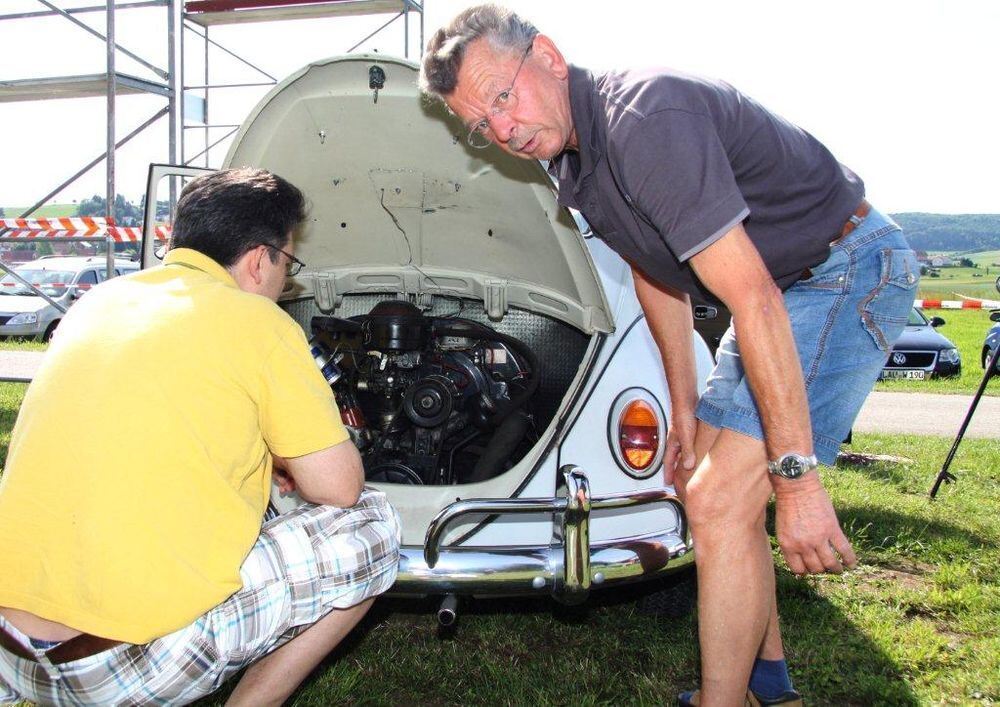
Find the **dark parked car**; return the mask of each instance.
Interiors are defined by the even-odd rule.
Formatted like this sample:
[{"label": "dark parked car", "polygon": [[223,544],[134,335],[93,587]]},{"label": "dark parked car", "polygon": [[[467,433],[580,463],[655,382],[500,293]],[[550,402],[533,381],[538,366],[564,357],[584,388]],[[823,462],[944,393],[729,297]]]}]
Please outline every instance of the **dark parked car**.
[{"label": "dark parked car", "polygon": [[[1000,344],[1000,310],[991,311],[990,320],[996,322],[988,331],[985,338],[981,358],[981,365],[985,370],[990,358]],[[998,359],[994,368],[994,375],[1000,375],[1000,359]],[[1000,279],[998,279],[998,289],[1000,289]]]},{"label": "dark parked car", "polygon": [[922,380],[933,377],[947,377],[961,375],[961,361],[959,351],[952,342],[935,330],[945,324],[945,319],[935,316],[928,320],[921,310],[913,308],[903,332],[893,347],[880,377],[884,379],[899,379]]},{"label": "dark parked car", "polygon": [[692,298],[692,305],[695,330],[702,336],[714,357],[722,336],[731,324],[731,313],[723,304],[710,304],[699,301]]}]

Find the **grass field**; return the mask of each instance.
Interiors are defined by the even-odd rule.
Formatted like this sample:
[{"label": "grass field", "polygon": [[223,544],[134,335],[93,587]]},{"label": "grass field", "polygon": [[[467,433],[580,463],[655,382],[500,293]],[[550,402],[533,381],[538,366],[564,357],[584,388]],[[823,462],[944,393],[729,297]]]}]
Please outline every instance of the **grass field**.
[{"label": "grass field", "polygon": [[952,267],[940,268],[938,278],[925,275],[921,279],[917,298],[949,300],[956,299],[956,293],[974,297],[996,300],[1000,298],[995,286],[996,279],[1000,274],[1000,267],[993,264],[1000,262],[1000,251],[989,251],[966,255],[969,259],[978,264],[979,268],[961,267]]},{"label": "grass field", "polygon": [[[986,333],[993,324],[989,318],[989,312],[984,310],[924,310],[926,317],[939,316],[945,320],[946,324],[938,329],[940,333],[954,343],[959,350],[962,358],[962,374],[955,378],[937,378],[920,381],[895,380],[878,382],[875,389],[888,391],[960,394],[972,394],[977,390],[982,378],[981,354]],[[1000,379],[993,378],[985,391],[986,395],[1000,395]]]},{"label": "grass field", "polygon": [[[77,212],[78,205],[73,203],[67,203],[63,204],[47,204],[41,207],[31,214],[28,218],[65,217],[73,216]],[[22,206],[3,206],[7,218],[14,218],[19,216],[29,205]]]},{"label": "grass field", "polygon": [[[996,441],[965,439],[951,468],[960,478],[931,503],[926,494],[949,446],[948,439],[857,435],[852,450],[907,457],[899,463],[845,464],[823,473],[845,528],[860,557],[860,567],[844,576],[798,579],[788,573],[777,554],[779,607],[793,678],[810,705],[991,705],[1000,702],[1000,493]],[[638,612],[633,589],[595,595],[588,608],[570,611],[544,599],[466,602],[456,630],[445,633],[436,626],[433,601],[383,599],[291,700],[296,706],[355,705],[618,705],[671,705],[677,692],[697,684],[699,673],[695,617],[656,618]],[[0,453],[5,459],[10,430],[25,388],[24,384],[0,384]],[[200,701],[201,706],[222,704],[232,682],[219,695]]]},{"label": "grass field", "polygon": [[43,351],[47,349],[48,344],[32,339],[7,339],[0,342],[0,350],[27,351]]},{"label": "grass field", "polygon": [[[796,579],[779,562],[778,591],[788,655],[796,685],[810,705],[873,705],[994,704],[1000,701],[1000,574],[1000,515],[1000,486],[995,468],[995,442],[977,441],[962,447],[954,467],[961,478],[932,504],[925,495],[948,447],[948,441],[929,438],[858,436],[854,449],[909,456],[915,462],[839,468],[825,472],[825,479],[861,561],[860,568],[842,577]],[[292,701],[296,705],[356,704],[501,705],[568,704],[581,705],[670,705],[678,692],[698,683],[697,625],[693,617],[676,620],[656,619],[637,612],[630,593],[597,596],[597,603],[584,612],[567,611],[545,601],[478,602],[469,607],[453,634],[440,633],[430,612],[434,604],[383,600],[364,621],[360,630],[323,665]],[[224,695],[202,701],[201,705],[221,705]]]}]

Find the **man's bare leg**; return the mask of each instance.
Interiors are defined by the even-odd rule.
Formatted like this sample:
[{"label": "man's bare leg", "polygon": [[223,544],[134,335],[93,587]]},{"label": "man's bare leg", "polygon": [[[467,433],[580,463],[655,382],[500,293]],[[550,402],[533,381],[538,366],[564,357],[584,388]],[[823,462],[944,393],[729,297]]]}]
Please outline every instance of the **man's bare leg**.
[{"label": "man's bare leg", "polygon": [[[699,630],[702,658],[702,680],[700,704],[707,707],[742,704],[747,687],[754,657],[759,654],[769,659],[780,658],[780,643],[774,594],[774,571],[769,542],[762,522],[771,487],[766,468],[766,454],[763,442],[723,429],[715,435],[694,475],[686,485],[685,494],[695,544],[699,586]],[[701,433],[704,442],[712,436],[710,430]]]},{"label": "man's bare leg", "polygon": [[[757,657],[766,660],[773,661],[784,660],[783,642],[781,638],[776,596],[776,591],[772,591],[770,599],[770,611],[767,628]],[[759,525],[762,529],[764,540],[770,554],[770,540],[767,534],[765,524],[765,518],[762,514]],[[771,574],[771,586],[775,586],[773,558],[772,557]]]},{"label": "man's bare leg", "polygon": [[[772,594],[770,605],[770,614],[767,627],[761,647],[757,657],[767,660],[784,660],[783,642],[781,638],[777,606],[776,595]],[[696,466],[700,464],[719,435],[720,429],[698,420],[695,442]],[[685,499],[686,485],[693,472],[685,473],[681,468],[675,476],[675,488],[682,501]],[[770,541],[767,536],[765,523],[766,511],[762,511],[757,524],[770,548]]]},{"label": "man's bare leg", "polygon": [[357,605],[346,609],[335,609],[296,637],[252,665],[244,674],[227,702],[231,707],[281,705],[325,656],[329,654],[354,627],[371,607],[374,599],[369,599]]}]

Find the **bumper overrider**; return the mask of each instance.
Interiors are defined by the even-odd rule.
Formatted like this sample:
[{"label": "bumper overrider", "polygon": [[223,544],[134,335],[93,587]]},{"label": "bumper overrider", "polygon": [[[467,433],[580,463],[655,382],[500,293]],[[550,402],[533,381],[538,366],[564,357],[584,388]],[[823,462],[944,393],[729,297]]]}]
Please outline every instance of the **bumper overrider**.
[{"label": "bumper overrider", "polygon": [[[427,530],[424,547],[405,546],[401,548],[398,578],[390,593],[402,595],[454,594],[484,596],[551,595],[562,603],[575,604],[585,601],[592,587],[614,586],[673,571],[687,565],[693,559],[684,509],[678,498],[666,488],[661,488],[591,497],[587,476],[580,468],[567,464],[560,471],[565,481],[565,496],[548,498],[469,499],[450,504],[432,520]],[[474,514],[494,515],[552,513],[559,515],[562,541],[543,547],[441,547],[441,541],[449,527],[459,518]],[[661,529],[650,534],[591,544],[588,536],[591,510],[632,508],[656,503],[671,504],[677,512],[678,522],[674,529]]]}]

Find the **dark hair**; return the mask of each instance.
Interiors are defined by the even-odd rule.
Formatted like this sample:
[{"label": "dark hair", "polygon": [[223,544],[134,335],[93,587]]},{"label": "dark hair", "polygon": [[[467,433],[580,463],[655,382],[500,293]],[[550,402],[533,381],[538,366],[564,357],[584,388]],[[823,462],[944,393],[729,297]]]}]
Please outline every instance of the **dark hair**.
[{"label": "dark hair", "polygon": [[[291,233],[305,218],[305,201],[301,190],[282,178],[263,169],[245,167],[216,172],[193,179],[183,190],[177,203],[170,248],[189,248],[202,253],[225,267],[233,265],[241,256],[261,244],[283,249],[287,244]],[[270,250],[272,261],[276,262],[278,254]]]},{"label": "dark hair", "polygon": [[514,53],[523,53],[532,43],[538,32],[536,27],[510,10],[494,4],[483,4],[466,9],[460,13],[449,23],[434,33],[428,43],[422,63],[419,81],[421,89],[426,93],[439,96],[449,96],[455,89],[464,54],[470,43],[484,37],[494,49]]}]

